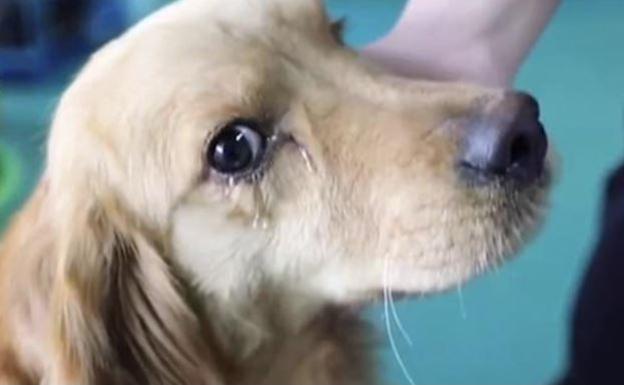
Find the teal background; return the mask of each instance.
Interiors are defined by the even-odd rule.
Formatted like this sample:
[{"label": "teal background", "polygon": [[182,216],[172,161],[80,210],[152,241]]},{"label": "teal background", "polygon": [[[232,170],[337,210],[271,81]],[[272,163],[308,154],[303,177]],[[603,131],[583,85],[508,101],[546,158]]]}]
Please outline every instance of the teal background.
[{"label": "teal background", "polygon": [[[620,0],[566,0],[520,73],[517,86],[533,93],[541,101],[543,121],[562,159],[560,176],[553,195],[550,214],[542,232],[517,260],[455,292],[428,298],[415,299],[397,304],[398,312],[413,341],[411,348],[395,329],[399,351],[416,383],[427,384],[533,384],[553,382],[565,366],[568,317],[576,289],[595,238],[604,178],[624,153],[624,2]],[[40,171],[47,128],[60,92],[71,78],[75,65],[50,79],[29,85],[0,84],[0,149],[6,156],[0,156],[0,227],[35,184]],[[403,0],[328,0],[328,6],[335,17],[348,17],[347,42],[360,47],[387,31],[401,10]],[[381,350],[384,384],[407,384],[387,342]],[[369,318],[385,331],[380,307],[370,310]],[[152,8],[150,2],[135,0],[130,3],[137,14]]]}]

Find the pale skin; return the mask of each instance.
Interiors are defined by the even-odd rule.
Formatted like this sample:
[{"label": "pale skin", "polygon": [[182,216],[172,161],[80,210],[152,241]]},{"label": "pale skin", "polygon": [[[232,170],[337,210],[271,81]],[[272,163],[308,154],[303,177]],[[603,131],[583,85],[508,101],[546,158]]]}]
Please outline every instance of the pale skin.
[{"label": "pale skin", "polygon": [[365,48],[362,53],[371,60],[401,75],[409,77],[422,77],[435,80],[472,82],[495,87],[511,87],[520,67],[557,9],[561,0],[409,0],[394,28],[385,36]]}]

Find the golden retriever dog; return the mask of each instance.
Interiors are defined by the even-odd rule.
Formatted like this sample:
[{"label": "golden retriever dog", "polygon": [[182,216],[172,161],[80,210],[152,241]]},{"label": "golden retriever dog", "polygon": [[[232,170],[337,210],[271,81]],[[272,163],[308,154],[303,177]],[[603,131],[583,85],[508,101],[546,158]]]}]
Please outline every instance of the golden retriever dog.
[{"label": "golden retriever dog", "polygon": [[399,78],[371,65],[341,43],[319,0],[182,0],[165,7],[95,54],[60,100],[51,129],[46,170],[36,191],[8,229],[0,253],[0,384],[155,384],[365,384],[375,382],[371,332],[360,319],[361,306],[391,294],[421,294],[452,288],[514,254],[535,230],[547,195],[550,171],[545,137],[535,100],[526,94],[467,85],[434,83]]}]

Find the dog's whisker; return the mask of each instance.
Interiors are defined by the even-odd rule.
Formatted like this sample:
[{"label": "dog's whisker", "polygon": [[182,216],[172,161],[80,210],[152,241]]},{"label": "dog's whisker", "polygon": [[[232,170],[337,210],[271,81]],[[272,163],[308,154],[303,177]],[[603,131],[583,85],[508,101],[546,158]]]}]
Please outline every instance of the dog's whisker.
[{"label": "dog's whisker", "polygon": [[[392,281],[388,282],[386,286],[384,283],[384,287],[388,286],[389,298],[389,303],[393,318],[398,328],[404,339],[410,347],[413,347],[413,343],[411,338],[404,327],[396,309],[395,302],[393,296],[392,285]],[[389,264],[387,256],[385,261],[388,261],[388,266]]]},{"label": "dog's whisker", "polygon": [[396,309],[392,291],[390,288],[389,290],[390,308],[394,321],[407,344],[411,347],[413,347],[413,342],[409,334],[406,329],[405,329]]},{"label": "dog's whisker", "polygon": [[389,341],[395,358],[405,377],[408,381],[410,385],[416,385],[408,370],[397,347],[394,337],[390,320],[389,309],[389,305],[391,301],[391,297],[388,277],[388,269],[389,259],[386,254],[384,261],[383,288],[384,302],[385,326]]}]

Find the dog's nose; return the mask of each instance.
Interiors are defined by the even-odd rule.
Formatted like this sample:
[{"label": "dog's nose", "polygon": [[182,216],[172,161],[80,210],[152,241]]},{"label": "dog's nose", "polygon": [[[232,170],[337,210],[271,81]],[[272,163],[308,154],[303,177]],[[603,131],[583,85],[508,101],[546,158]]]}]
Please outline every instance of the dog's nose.
[{"label": "dog's nose", "polygon": [[543,170],[548,143],[546,135],[542,125],[539,120],[539,107],[537,101],[531,96],[525,93],[509,93],[495,106],[488,111],[481,113],[479,117],[470,119],[465,128],[463,145],[460,151],[459,165],[461,173],[470,182],[479,184],[488,183],[495,180],[505,180],[524,184],[532,182],[540,176]]}]

